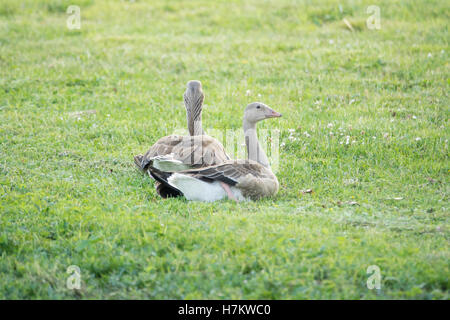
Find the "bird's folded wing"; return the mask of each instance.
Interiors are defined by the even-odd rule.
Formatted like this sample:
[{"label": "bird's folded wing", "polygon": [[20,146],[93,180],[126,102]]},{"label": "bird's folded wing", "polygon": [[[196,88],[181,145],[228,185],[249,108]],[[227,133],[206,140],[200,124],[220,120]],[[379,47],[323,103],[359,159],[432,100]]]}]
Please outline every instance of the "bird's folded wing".
[{"label": "bird's folded wing", "polygon": [[200,169],[181,172],[179,173],[186,173],[191,175],[196,178],[206,181],[221,181],[233,186],[237,184],[243,178],[249,174],[257,178],[262,178],[266,176],[265,172],[263,167],[257,163],[246,161],[227,161],[226,163]]},{"label": "bird's folded wing", "polygon": [[172,154],[173,158],[178,160],[185,164],[195,168],[205,167],[221,163],[229,159],[229,158],[222,146],[217,140],[208,136],[190,136],[172,135],[161,138],[157,141],[142,158],[141,163],[141,168],[146,169],[155,156]]}]

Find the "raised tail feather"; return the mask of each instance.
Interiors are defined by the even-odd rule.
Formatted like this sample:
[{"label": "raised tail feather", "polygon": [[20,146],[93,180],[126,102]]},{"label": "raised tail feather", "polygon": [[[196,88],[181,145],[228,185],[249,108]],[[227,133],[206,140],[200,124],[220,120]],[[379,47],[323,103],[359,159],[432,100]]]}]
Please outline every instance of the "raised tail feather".
[{"label": "raised tail feather", "polygon": [[160,196],[164,198],[182,196],[182,193],[177,189],[169,184],[167,180],[171,175],[169,172],[173,172],[185,170],[190,169],[190,166],[184,164],[180,161],[173,159],[173,155],[156,156],[152,158],[146,158],[142,155],[137,155],[134,157],[134,161],[137,167],[143,172],[147,172],[149,176],[157,181],[157,192]]},{"label": "raised tail feather", "polygon": [[161,171],[170,172],[174,172],[187,170],[192,169],[190,165],[185,164],[181,161],[174,159],[172,154],[169,155],[159,156],[153,158],[150,163],[149,165],[150,167],[155,168]]}]

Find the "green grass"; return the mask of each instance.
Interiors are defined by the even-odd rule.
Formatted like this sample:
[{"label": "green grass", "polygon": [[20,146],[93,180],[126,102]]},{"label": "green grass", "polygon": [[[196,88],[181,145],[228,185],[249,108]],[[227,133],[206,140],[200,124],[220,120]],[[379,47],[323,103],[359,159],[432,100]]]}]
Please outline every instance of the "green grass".
[{"label": "green grass", "polygon": [[[449,1],[325,1],[135,1],[6,1],[0,3],[0,299],[132,298],[343,299],[449,299],[449,98]],[[144,151],[160,137],[186,126],[182,96],[187,80],[201,79],[205,91],[204,126],[211,130],[241,130],[242,112],[247,103],[260,100],[284,114],[282,119],[266,121],[260,127],[281,129],[280,167],[277,173],[281,190],[275,198],[240,204],[225,201],[210,204],[159,199],[149,178],[137,173],[131,156]],[[73,3],[81,7],[81,30],[68,30],[66,8]],[[67,266],[81,267],[82,290],[66,289]],[[368,30],[366,7],[374,4],[381,8],[381,30]],[[381,290],[369,290],[366,285],[369,265],[378,265],[382,273]],[[97,111],[77,118],[71,113],[85,110]],[[343,17],[353,24],[354,33],[343,23]]]}]

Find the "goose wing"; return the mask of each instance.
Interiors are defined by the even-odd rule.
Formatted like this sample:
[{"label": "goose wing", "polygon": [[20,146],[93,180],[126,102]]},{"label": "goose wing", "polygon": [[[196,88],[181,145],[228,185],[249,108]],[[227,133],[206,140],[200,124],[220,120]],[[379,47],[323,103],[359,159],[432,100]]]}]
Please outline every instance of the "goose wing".
[{"label": "goose wing", "polygon": [[249,175],[260,179],[269,177],[269,174],[266,168],[256,162],[248,160],[230,160],[221,164],[199,169],[183,171],[179,173],[184,173],[207,182],[217,181],[221,181],[235,187],[240,181]]},{"label": "goose wing", "polygon": [[[179,171],[176,174],[187,175],[206,182],[220,181],[225,183],[240,190],[245,198],[256,200],[264,197],[271,196],[277,193],[279,187],[278,180],[271,170],[254,161],[248,160],[229,160],[227,162],[217,165],[204,168]],[[152,171],[154,167],[150,167],[150,171]]]},{"label": "goose wing", "polygon": [[160,139],[142,156],[136,156],[135,161],[141,169],[146,170],[153,159],[158,156],[165,155],[171,155],[175,159],[193,168],[199,168],[219,164],[230,159],[226,153],[223,146],[215,139],[206,135],[200,136],[191,136],[171,135]]}]

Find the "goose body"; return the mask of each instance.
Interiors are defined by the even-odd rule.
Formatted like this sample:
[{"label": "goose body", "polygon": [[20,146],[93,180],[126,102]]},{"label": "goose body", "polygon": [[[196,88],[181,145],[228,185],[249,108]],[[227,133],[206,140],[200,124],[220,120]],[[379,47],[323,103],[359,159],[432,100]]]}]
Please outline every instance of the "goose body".
[{"label": "goose body", "polygon": [[158,160],[150,165],[157,170],[151,170],[153,175],[155,175],[157,180],[163,180],[162,183],[167,183],[182,194],[189,200],[204,201],[209,202],[223,199],[228,197],[227,191],[222,187],[224,183],[228,185],[236,201],[255,200],[274,195],[278,191],[279,185],[276,177],[271,170],[254,161],[248,160],[229,160],[221,164],[204,168],[179,171],[175,170],[172,172],[165,171],[165,174],[161,174],[161,171],[155,168],[159,167]]}]

